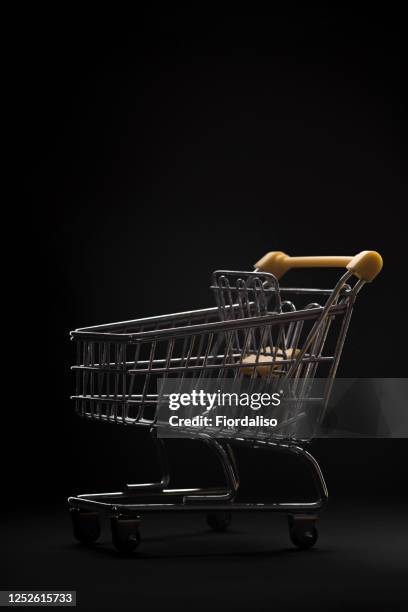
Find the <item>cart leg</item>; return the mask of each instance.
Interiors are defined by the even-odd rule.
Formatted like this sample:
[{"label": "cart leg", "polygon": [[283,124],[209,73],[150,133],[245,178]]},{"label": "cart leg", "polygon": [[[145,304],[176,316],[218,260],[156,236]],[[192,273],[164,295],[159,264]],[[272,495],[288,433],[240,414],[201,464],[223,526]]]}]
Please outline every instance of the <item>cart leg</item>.
[{"label": "cart leg", "polygon": [[221,463],[226,481],[226,489],[221,493],[217,493],[213,495],[206,494],[205,492],[196,494],[188,495],[184,497],[184,502],[211,501],[233,501],[239,488],[239,478],[236,461],[232,448],[229,444],[225,444],[225,449],[223,444],[218,440],[209,436],[207,437],[201,436],[200,439],[207,444],[217,457]]},{"label": "cart leg", "polygon": [[[295,546],[302,550],[306,550],[312,548],[318,540],[318,531],[316,525],[318,517],[316,512],[305,513],[300,511],[295,512],[296,506],[294,504],[294,512],[288,515],[288,522],[290,539]],[[310,470],[318,493],[318,498],[314,505],[315,510],[319,510],[326,506],[328,501],[328,493],[326,484],[318,462],[307,450],[297,445],[289,445],[287,450],[297,455],[306,463]]]},{"label": "cart leg", "polygon": [[150,436],[154,445],[155,446],[159,462],[159,466],[161,471],[162,476],[160,481],[155,483],[126,484],[125,488],[125,492],[129,494],[148,491],[161,491],[169,485],[170,479],[169,464],[164,440],[157,437],[157,429],[152,427],[150,430]]},{"label": "cart leg", "polygon": [[328,493],[327,486],[318,462],[313,455],[301,446],[291,444],[289,447],[290,452],[300,457],[307,465],[312,476],[318,495],[318,499],[313,504],[316,510],[324,509],[328,502]]},{"label": "cart leg", "polygon": [[[223,532],[227,530],[232,520],[232,512],[212,512],[207,514],[206,517],[207,523],[211,529],[217,532]],[[235,454],[230,444],[225,442],[225,449],[228,460],[228,465],[231,476],[225,476],[229,480],[230,488],[232,488],[234,492],[234,497],[238,490],[239,486],[239,476],[237,463]],[[224,467],[224,473],[226,473],[226,469]]]},{"label": "cart leg", "polygon": [[[223,492],[209,495],[208,493],[189,495],[184,497],[184,502],[217,501],[232,502],[236,496],[240,484],[236,457],[230,444],[209,437],[207,438],[201,438],[210,448],[216,455],[222,466],[226,482],[226,488]],[[207,523],[212,530],[219,532],[225,531],[230,524],[232,519],[232,513],[224,511],[212,511],[206,515]]]},{"label": "cart leg", "polygon": [[316,500],[312,502],[296,502],[288,504],[281,504],[281,508],[289,509],[288,522],[290,539],[295,546],[302,550],[310,549],[318,541],[318,531],[316,525],[318,517],[318,512],[326,506],[328,501],[328,490],[322,472],[318,463],[311,453],[298,444],[288,443],[275,443],[271,442],[264,446],[260,446],[256,445],[255,448],[269,448],[274,447],[276,451],[297,455],[306,465],[312,477],[318,496]]},{"label": "cart leg", "polygon": [[282,511],[286,505],[292,513],[304,513],[320,511],[327,505],[328,499],[328,490],[322,472],[318,463],[314,456],[305,449],[297,444],[291,443],[269,442],[263,446],[256,444],[252,448],[268,450],[272,448],[278,452],[289,454],[293,454],[300,458],[306,465],[312,477],[318,496],[316,500],[312,502],[295,502],[288,504],[280,504]]}]

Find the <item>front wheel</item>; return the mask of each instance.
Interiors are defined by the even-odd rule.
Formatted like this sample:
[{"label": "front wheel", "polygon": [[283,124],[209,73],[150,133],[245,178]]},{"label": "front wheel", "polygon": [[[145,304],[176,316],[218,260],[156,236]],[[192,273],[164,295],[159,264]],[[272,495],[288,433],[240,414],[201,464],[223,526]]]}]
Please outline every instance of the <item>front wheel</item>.
[{"label": "front wheel", "polygon": [[288,518],[290,539],[295,546],[301,550],[308,550],[314,546],[318,539],[318,531],[316,525],[316,517],[302,516],[290,516]]},{"label": "front wheel", "polygon": [[111,520],[112,538],[112,542],[117,551],[122,554],[130,554],[139,546],[141,539],[139,528],[140,520],[139,518],[112,517]]},{"label": "front wheel", "polygon": [[76,540],[83,544],[88,545],[92,544],[97,541],[101,534],[101,530],[98,513],[92,512],[85,512],[73,507],[70,511],[73,528],[73,534]]}]

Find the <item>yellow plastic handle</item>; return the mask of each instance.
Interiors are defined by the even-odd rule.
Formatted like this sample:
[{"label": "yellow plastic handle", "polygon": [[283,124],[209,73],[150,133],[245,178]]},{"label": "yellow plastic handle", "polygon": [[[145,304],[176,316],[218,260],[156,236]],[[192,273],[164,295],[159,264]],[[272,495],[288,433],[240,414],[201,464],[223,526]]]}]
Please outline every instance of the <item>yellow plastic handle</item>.
[{"label": "yellow plastic handle", "polygon": [[347,256],[320,256],[298,257],[292,257],[282,252],[269,252],[255,264],[255,268],[261,271],[272,273],[279,279],[289,270],[295,268],[332,267],[336,268],[345,267],[354,274],[357,278],[366,282],[371,282],[378,275],[382,268],[383,262],[381,255],[375,251],[363,251],[353,257]]}]

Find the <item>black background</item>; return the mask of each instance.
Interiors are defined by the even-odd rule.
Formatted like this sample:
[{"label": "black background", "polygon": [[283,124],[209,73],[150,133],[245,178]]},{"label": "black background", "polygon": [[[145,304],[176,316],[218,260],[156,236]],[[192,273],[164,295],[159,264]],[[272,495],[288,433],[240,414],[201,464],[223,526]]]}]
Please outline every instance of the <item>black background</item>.
[{"label": "black background", "polygon": [[[405,264],[407,182],[406,178],[407,138],[406,41],[401,15],[338,10],[324,11],[296,8],[249,15],[245,12],[210,13],[203,4],[200,10],[147,11],[119,18],[51,13],[26,15],[16,33],[13,57],[16,61],[15,129],[19,169],[26,191],[16,222],[21,243],[16,286],[21,314],[24,393],[16,392],[6,475],[11,503],[20,508],[22,498],[36,499],[36,506],[63,506],[66,496],[84,490],[117,488],[124,480],[154,479],[157,470],[145,432],[83,423],[75,417],[69,398],[73,382],[68,369],[74,356],[68,333],[74,327],[213,305],[208,285],[213,268],[248,269],[268,250],[282,250],[290,254],[353,254],[365,249],[377,249],[384,257],[384,273],[360,293],[338,375],[365,377],[406,377]],[[407,440],[339,440],[314,443],[314,452],[322,464],[333,500],[352,505],[357,498],[367,509],[385,499],[395,508],[406,499]],[[260,460],[240,451],[244,490],[259,497],[276,486],[277,496],[285,497],[306,486],[291,464],[276,465],[272,456]],[[170,444],[177,484],[204,484],[218,478],[217,468],[190,443]],[[336,274],[307,274],[286,279],[309,284],[333,284]]]}]

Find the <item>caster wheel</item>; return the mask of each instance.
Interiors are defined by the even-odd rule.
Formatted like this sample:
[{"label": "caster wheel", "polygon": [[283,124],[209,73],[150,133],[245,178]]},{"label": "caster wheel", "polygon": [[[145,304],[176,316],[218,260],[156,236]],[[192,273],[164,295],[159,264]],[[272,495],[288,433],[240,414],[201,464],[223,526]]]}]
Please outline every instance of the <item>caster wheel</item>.
[{"label": "caster wheel", "polygon": [[73,527],[73,534],[76,540],[77,540],[83,544],[89,545],[97,541],[101,534],[101,530],[98,513],[82,511],[78,509],[72,509],[70,510]]},{"label": "caster wheel", "polygon": [[221,532],[226,531],[231,522],[232,518],[232,514],[228,512],[223,512],[219,511],[221,512],[216,512],[208,513],[206,517],[208,525],[212,529],[217,532]]},{"label": "caster wheel", "polygon": [[141,541],[140,533],[139,529],[140,519],[137,518],[111,517],[112,538],[112,542],[117,551],[122,554],[128,554],[133,552],[139,545]]},{"label": "caster wheel", "polygon": [[318,539],[318,531],[316,527],[316,517],[302,516],[288,516],[289,528],[289,533],[292,543],[298,548],[302,550],[308,550],[314,546]]}]

